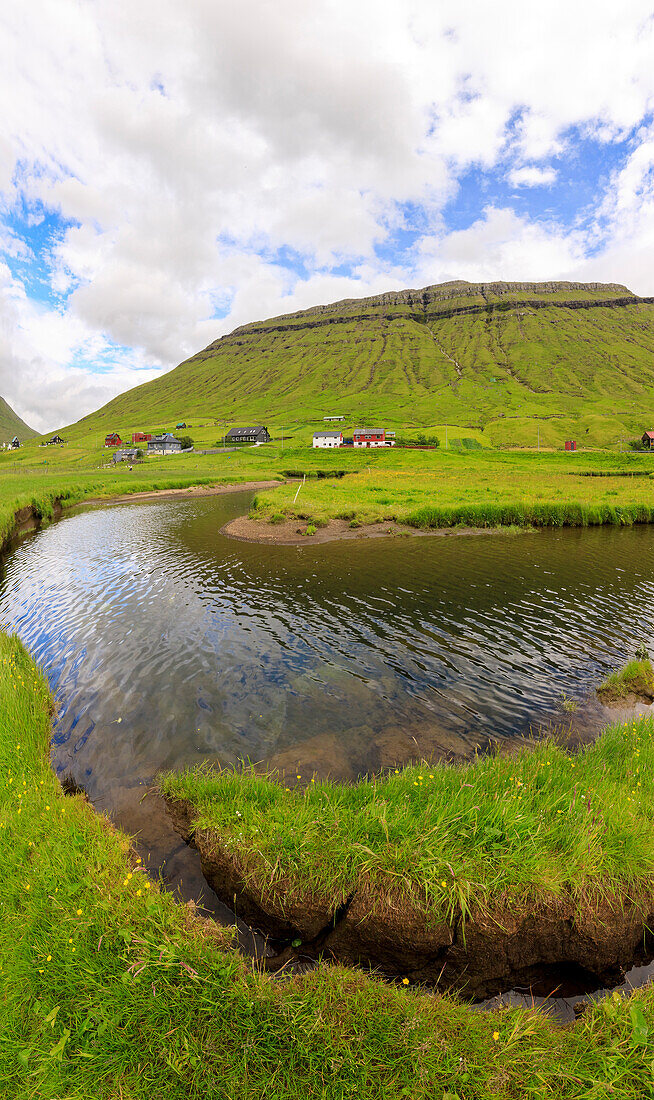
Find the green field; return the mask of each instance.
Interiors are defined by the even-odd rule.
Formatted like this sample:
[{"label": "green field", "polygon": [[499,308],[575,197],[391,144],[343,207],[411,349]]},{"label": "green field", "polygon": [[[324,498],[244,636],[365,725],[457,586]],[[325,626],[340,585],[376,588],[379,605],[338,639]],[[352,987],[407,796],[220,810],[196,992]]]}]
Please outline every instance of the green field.
[{"label": "green field", "polygon": [[266,423],[277,439],[282,431],[307,441],[324,416],[343,414],[345,428],[376,421],[396,430],[441,429],[447,424],[453,437],[469,436],[498,447],[537,447],[560,447],[568,437],[588,447],[614,447],[654,426],[654,305],[617,286],[594,284],[472,284],[458,283],[334,304],[244,326],[221,338],[162,377],[127,392],[63,432],[72,439],[100,438],[108,431],[155,430],[185,421],[214,440],[233,424]]},{"label": "green field", "polygon": [[[643,1100],[654,1091],[654,995],[648,987],[627,997],[616,994],[590,1009],[573,1028],[562,1028],[534,1010],[472,1012],[455,998],[423,995],[341,967],[319,966],[313,972],[281,981],[259,975],[231,948],[229,933],[204,924],[148,880],[126,841],[80,797],[65,797],[48,763],[51,700],[43,679],[17,640],[0,634],[0,906],[0,976],[4,1001],[0,1010],[0,1095],[12,1100],[218,1100],[319,1100],[433,1100],[590,1099]],[[636,736],[649,737],[646,724]]]},{"label": "green field", "polygon": [[337,518],[349,520],[353,525],[398,522],[422,529],[457,526],[492,527],[503,525],[542,526],[648,523],[654,518],[654,457],[648,454],[550,454],[478,451],[460,452],[395,450],[336,453],[323,460],[323,470],[346,470],[348,476],[313,478],[311,464],[298,455],[295,465],[287,455],[287,466],[309,475],[299,491],[295,483],[258,494],[250,516],[265,521],[287,517],[318,524]]}]

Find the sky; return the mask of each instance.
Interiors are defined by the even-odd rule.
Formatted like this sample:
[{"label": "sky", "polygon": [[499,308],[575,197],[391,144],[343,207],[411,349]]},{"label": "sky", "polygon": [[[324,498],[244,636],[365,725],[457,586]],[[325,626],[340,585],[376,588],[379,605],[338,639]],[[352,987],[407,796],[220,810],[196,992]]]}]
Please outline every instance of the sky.
[{"label": "sky", "polygon": [[124,390],[156,377],[237,325],[330,301],[451,280],[578,280],[622,283],[639,295],[654,295],[654,0],[553,0],[539,5],[507,0],[251,0],[31,0],[2,6],[0,34],[0,393],[27,422],[43,432],[76,420]]}]

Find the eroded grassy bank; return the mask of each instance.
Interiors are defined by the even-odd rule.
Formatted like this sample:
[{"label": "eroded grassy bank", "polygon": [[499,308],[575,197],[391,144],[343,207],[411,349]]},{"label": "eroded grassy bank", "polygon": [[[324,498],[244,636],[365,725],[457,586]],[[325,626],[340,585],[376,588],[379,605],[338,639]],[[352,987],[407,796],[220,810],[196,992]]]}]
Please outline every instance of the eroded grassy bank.
[{"label": "eroded grassy bank", "polygon": [[647,702],[654,700],[654,671],[650,659],[634,659],[622,668],[611,673],[597,689],[598,694],[602,700],[609,703],[622,701],[632,695]]},{"label": "eroded grassy bank", "polygon": [[81,798],[65,798],[48,762],[51,699],[46,684],[18,640],[0,634],[0,905],[0,979],[4,996],[0,1016],[0,1094],[13,1098],[98,1098],[110,1100],[237,1098],[433,1098],[453,1093],[463,1100],[555,1096],[570,1100],[610,1093],[624,1100],[648,1096],[654,1085],[650,1032],[654,1027],[654,996],[649,990],[594,1006],[572,1030],[562,1030],[535,1012],[513,1009],[487,1014],[474,1013],[452,998],[422,996],[338,967],[323,967],[281,983],[254,974],[229,946],[227,934],[202,923],[145,879],[125,837],[111,829]]},{"label": "eroded grassy bank", "polygon": [[485,757],[469,765],[416,766],[377,780],[350,785],[311,782],[304,788],[286,789],[272,777],[228,771],[213,774],[201,769],[162,777],[162,788],[180,831],[197,845],[208,880],[250,920],[279,936],[302,939],[302,951],[381,967],[389,973],[462,988],[479,997],[532,979],[539,968],[562,964],[576,967],[606,983],[638,954],[654,915],[654,721],[645,719],[608,728],[596,743],[573,756],[549,741],[511,756]]}]

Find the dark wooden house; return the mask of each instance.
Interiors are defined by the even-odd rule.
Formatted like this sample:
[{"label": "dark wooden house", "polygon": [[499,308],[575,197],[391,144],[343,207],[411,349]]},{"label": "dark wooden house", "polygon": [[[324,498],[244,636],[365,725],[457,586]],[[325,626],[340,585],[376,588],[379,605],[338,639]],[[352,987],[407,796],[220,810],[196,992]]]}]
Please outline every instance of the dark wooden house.
[{"label": "dark wooden house", "polygon": [[233,428],[226,434],[226,443],[250,443],[257,444],[270,442],[272,437],[269,434],[266,426],[259,425],[257,426],[238,428]]}]

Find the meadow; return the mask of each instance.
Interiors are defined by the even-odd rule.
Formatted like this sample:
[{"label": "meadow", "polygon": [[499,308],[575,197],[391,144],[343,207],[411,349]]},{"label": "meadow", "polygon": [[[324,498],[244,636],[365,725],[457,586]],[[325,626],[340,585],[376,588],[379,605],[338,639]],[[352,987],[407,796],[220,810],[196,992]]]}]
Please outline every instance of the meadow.
[{"label": "meadow", "polygon": [[371,523],[398,523],[424,529],[462,525],[475,527],[622,524],[651,521],[654,516],[654,485],[649,475],[654,471],[654,460],[650,454],[607,452],[599,454],[480,451],[417,451],[398,449],[394,450],[335,453],[322,460],[325,474],[331,469],[345,471],[349,476],[312,478],[312,465],[304,457],[293,464],[287,455],[288,466],[297,474],[309,475],[298,494],[296,484],[257,494],[251,517],[264,521],[283,516],[321,523],[336,518],[349,520],[353,526]]},{"label": "meadow", "polygon": [[[573,1028],[562,1028],[535,1010],[513,1009],[476,1013],[453,997],[426,995],[343,967],[320,965],[312,972],[280,980],[261,975],[231,947],[230,934],[200,920],[192,909],[178,905],[143,873],[127,838],[114,829],[79,796],[65,796],[49,765],[51,699],[45,681],[17,639],[0,634],[0,977],[4,994],[0,1018],[0,1093],[12,1100],[150,1100],[154,1096],[172,1100],[245,1100],[317,1097],[332,1100],[411,1097],[415,1100],[516,1100],[521,1097],[579,1100],[610,1095],[618,1100],[642,1100],[654,1091],[654,995],[648,987],[625,997],[617,993],[589,1009]],[[624,753],[651,736],[648,725],[630,732]]]}]

